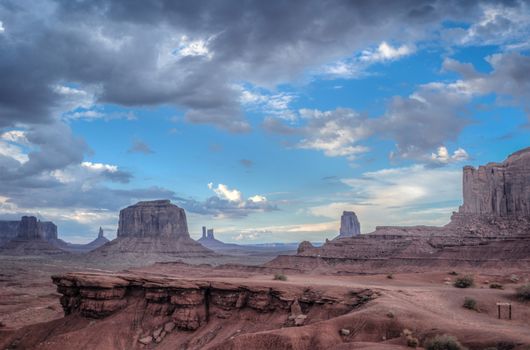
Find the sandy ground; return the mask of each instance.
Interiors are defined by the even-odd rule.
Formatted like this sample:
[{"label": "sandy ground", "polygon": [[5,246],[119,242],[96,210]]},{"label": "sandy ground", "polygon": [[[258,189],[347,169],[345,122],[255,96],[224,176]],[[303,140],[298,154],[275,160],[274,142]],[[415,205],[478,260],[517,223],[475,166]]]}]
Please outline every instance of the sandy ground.
[{"label": "sandy ground", "polygon": [[[530,281],[530,271],[519,271],[514,278],[513,273],[505,274],[500,271],[491,272],[468,270],[457,271],[459,275],[474,275],[475,287],[463,289],[453,287],[452,282],[457,276],[451,275],[446,271],[423,273],[395,274],[388,278],[387,274],[338,276],[333,274],[289,273],[285,282],[273,281],[272,272],[233,268],[229,269],[194,266],[166,263],[128,269],[134,273],[154,275],[161,274],[187,278],[227,281],[231,283],[245,282],[259,285],[284,284],[332,290],[368,288],[381,294],[371,305],[365,315],[361,312],[355,317],[365,318],[365,323],[374,322],[376,328],[380,326],[375,315],[395,315],[400,327],[406,327],[424,336],[442,330],[477,343],[491,335],[491,342],[503,336],[509,339],[517,339],[519,346],[530,345],[530,303],[521,302],[514,297],[516,287]],[[53,274],[70,271],[105,270],[123,270],[129,266],[115,264],[110,269],[107,263],[92,263],[71,261],[65,267],[65,261],[25,257],[2,257],[0,259],[0,321],[4,330],[11,330],[37,323],[63,318],[58,294],[49,277]],[[508,302],[512,304],[512,320],[507,320],[507,313],[503,310],[502,319],[497,318],[496,302]],[[462,305],[466,296],[477,300],[478,311],[464,309]],[[494,282],[502,284],[505,289],[491,289],[488,285]],[[334,323],[339,327],[352,320],[338,318]],[[234,263],[237,259],[227,261]]]}]

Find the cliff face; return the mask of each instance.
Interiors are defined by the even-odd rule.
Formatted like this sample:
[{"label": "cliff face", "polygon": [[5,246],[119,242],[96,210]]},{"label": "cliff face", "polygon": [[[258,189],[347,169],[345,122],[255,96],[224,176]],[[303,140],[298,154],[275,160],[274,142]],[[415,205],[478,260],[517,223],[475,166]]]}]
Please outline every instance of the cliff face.
[{"label": "cliff face", "polygon": [[463,182],[463,189],[464,203],[460,208],[459,212],[465,214],[472,214],[489,215],[507,217],[530,217],[530,148],[526,148],[511,155],[502,163],[492,163],[476,168],[469,166],[464,167]]},{"label": "cliff face", "polygon": [[119,226],[117,234],[118,237],[149,237],[172,238],[189,238],[186,216],[184,209],[180,208],[175,205],[171,204],[169,200],[157,200],[155,201],[148,201],[140,202],[121,210],[119,218]]},{"label": "cliff face", "polygon": [[0,221],[0,246],[1,246],[13,239],[17,236],[18,231],[19,221]]},{"label": "cliff face", "polygon": [[350,237],[360,235],[360,224],[358,219],[355,213],[351,211],[344,211],[341,217],[340,236],[338,237]]}]

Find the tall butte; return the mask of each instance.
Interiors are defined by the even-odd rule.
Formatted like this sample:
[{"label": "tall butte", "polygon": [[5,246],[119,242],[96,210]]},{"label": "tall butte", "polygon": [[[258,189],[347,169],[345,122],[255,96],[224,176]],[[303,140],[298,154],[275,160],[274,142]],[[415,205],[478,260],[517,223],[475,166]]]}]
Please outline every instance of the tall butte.
[{"label": "tall butte", "polygon": [[505,217],[530,217],[530,147],[511,154],[503,163],[492,163],[476,168],[469,166],[464,167],[463,174],[463,195],[464,203],[460,208],[459,212],[463,214],[470,214],[487,215]]},{"label": "tall butte", "polygon": [[185,211],[167,200],[155,200],[153,201],[142,201],[121,210],[119,217],[119,224],[117,232],[117,238],[95,251],[96,254],[118,253],[123,252],[154,254],[167,254],[185,257],[213,254],[211,251],[190,238]]}]

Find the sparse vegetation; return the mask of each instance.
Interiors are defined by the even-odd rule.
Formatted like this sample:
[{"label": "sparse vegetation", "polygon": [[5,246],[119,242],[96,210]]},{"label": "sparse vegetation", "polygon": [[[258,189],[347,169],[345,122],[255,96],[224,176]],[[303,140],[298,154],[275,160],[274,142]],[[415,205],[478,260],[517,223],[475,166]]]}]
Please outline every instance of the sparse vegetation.
[{"label": "sparse vegetation", "polygon": [[474,285],[474,280],[472,276],[468,275],[457,278],[456,280],[455,280],[453,285],[458,288],[468,288]]},{"label": "sparse vegetation", "polygon": [[459,274],[455,271],[452,271],[447,274],[452,275],[455,276]]},{"label": "sparse vegetation", "polygon": [[512,274],[509,279],[512,283],[516,283],[519,282],[519,277],[517,275],[513,274]]},{"label": "sparse vegetation", "polygon": [[386,276],[388,280],[389,279],[394,279],[394,277],[392,273],[391,273]]},{"label": "sparse vegetation", "polygon": [[516,289],[517,294],[516,292],[517,297],[521,299],[526,301],[530,301],[530,283],[527,284],[522,286]]},{"label": "sparse vegetation", "polygon": [[425,347],[426,350],[467,350],[455,337],[448,335],[438,335],[426,342]]},{"label": "sparse vegetation", "polygon": [[498,283],[491,283],[489,287],[489,288],[494,289],[504,289],[503,285]]},{"label": "sparse vegetation", "polygon": [[276,273],[273,278],[274,280],[287,281],[287,276],[282,273]]},{"label": "sparse vegetation", "polygon": [[475,299],[470,297],[466,297],[464,300],[463,307],[470,310],[474,310],[477,311],[477,303]]},{"label": "sparse vegetation", "polygon": [[415,348],[419,346],[419,340],[415,337],[413,335],[412,331],[408,330],[409,329],[404,329],[402,335],[406,338],[407,346],[410,347]]}]

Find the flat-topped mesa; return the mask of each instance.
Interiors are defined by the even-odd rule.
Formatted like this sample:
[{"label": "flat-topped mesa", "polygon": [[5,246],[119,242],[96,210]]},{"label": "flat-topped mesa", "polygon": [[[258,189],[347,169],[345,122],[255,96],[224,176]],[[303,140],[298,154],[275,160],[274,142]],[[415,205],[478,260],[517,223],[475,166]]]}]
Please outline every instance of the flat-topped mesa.
[{"label": "flat-topped mesa", "polygon": [[463,191],[464,203],[459,209],[459,213],[464,214],[473,214],[506,217],[530,217],[530,147],[514,153],[507,158],[503,163],[492,163],[476,168],[469,166],[464,167],[463,172]]},{"label": "flat-topped mesa", "polygon": [[340,232],[339,237],[351,237],[360,235],[360,224],[355,212],[351,211],[344,211],[341,217],[341,221]]},{"label": "flat-topped mesa", "polygon": [[17,236],[17,239],[28,240],[41,239],[41,237],[38,222],[36,217],[32,216],[23,216],[19,224]]},{"label": "flat-topped mesa", "polygon": [[190,238],[188,230],[185,210],[175,205],[171,204],[169,200],[155,200],[153,201],[141,201],[120,211],[119,220],[119,225],[117,233],[118,237],[140,237],[175,238]]}]

